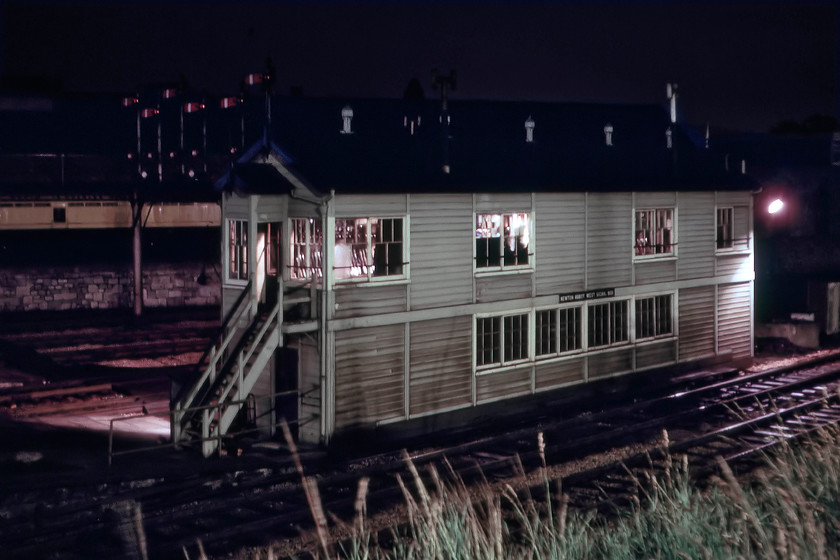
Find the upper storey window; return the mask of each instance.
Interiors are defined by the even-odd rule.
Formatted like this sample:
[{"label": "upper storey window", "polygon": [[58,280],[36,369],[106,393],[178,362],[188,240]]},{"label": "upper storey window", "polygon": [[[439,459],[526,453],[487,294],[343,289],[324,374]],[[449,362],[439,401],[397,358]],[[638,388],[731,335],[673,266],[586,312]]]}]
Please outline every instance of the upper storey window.
[{"label": "upper storey window", "polygon": [[503,270],[512,268],[529,266],[530,256],[530,240],[531,224],[530,215],[526,213],[512,213],[508,214],[477,214],[475,231],[476,243],[476,269],[487,270]]},{"label": "upper storey window", "polygon": [[716,246],[717,250],[725,250],[734,248],[734,209],[731,207],[716,208]]},{"label": "upper storey window", "polygon": [[676,242],[675,237],[674,216],[675,212],[673,208],[642,209],[635,212],[635,235],[634,252],[637,257],[651,256],[658,257],[674,256]]},{"label": "upper storey window", "polygon": [[334,262],[335,278],[339,280],[390,279],[404,276],[405,255],[404,232],[404,219],[399,217],[379,218],[344,218],[335,220],[335,258]]},{"label": "upper storey window", "polygon": [[322,275],[322,249],[323,245],[320,220],[313,218],[290,218],[290,253],[291,259],[289,275],[291,279],[304,280],[315,277],[319,279]]},{"label": "upper storey window", "polygon": [[228,273],[227,278],[230,280],[248,280],[248,241],[247,237],[248,227],[248,222],[244,220],[228,220],[227,242],[228,248]]}]

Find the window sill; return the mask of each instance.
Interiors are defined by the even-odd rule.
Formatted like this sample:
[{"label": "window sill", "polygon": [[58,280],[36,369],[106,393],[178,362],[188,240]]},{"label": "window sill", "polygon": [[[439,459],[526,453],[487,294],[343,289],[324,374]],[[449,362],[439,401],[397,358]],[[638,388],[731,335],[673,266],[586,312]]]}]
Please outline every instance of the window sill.
[{"label": "window sill", "polygon": [[410,284],[410,278],[401,277],[396,279],[390,280],[380,279],[382,280],[371,280],[365,279],[349,280],[345,279],[341,280],[335,280],[334,289],[338,290],[343,289],[361,287],[391,286],[404,285]]},{"label": "window sill", "polygon": [[499,366],[482,366],[482,369],[475,369],[475,375],[478,376],[490,375],[492,374],[506,372],[518,369],[533,367],[535,361],[528,359],[526,359]]},{"label": "window sill", "polygon": [[633,260],[634,264],[639,264],[655,262],[676,261],[678,257],[672,254],[658,256],[660,255],[646,255],[638,256],[634,255]]},{"label": "window sill", "polygon": [[752,250],[748,249],[727,249],[723,250],[715,250],[715,257],[740,256],[747,256],[752,254]]},{"label": "window sill", "polygon": [[522,267],[503,269],[492,269],[488,270],[484,269],[474,269],[474,274],[476,278],[510,275],[525,274],[531,274],[534,272],[534,268],[529,266],[530,267]]},{"label": "window sill", "polygon": [[228,287],[243,288],[248,285],[248,280],[230,279],[226,279],[223,284],[223,287]]}]

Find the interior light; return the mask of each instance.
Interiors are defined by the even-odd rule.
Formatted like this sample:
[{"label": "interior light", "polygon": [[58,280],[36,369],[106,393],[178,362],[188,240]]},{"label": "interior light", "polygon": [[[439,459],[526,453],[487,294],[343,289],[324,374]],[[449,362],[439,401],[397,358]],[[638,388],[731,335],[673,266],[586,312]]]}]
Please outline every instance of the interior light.
[{"label": "interior light", "polygon": [[769,204],[768,209],[769,214],[775,214],[781,211],[784,206],[783,201],[779,199],[775,199]]}]

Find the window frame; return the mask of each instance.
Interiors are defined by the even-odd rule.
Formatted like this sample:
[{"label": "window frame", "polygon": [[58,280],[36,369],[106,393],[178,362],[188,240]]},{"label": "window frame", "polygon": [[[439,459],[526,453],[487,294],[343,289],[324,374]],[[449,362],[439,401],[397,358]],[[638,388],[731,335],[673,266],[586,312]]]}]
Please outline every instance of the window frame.
[{"label": "window frame", "polygon": [[[249,253],[249,220],[238,218],[226,218],[227,223],[225,230],[225,245],[226,249],[225,270],[225,283],[231,285],[246,285],[249,279],[249,265],[248,261]],[[234,258],[232,251],[239,256],[235,259],[237,272],[234,276],[233,270]],[[244,272],[242,269],[244,263]]]},{"label": "window frame", "polygon": [[[722,253],[731,252],[735,250],[735,226],[734,221],[735,215],[734,206],[716,206],[715,211],[715,252]],[[721,212],[728,212],[728,240],[729,244],[725,246],[721,246],[721,239],[720,235],[721,231]]]},{"label": "window frame", "polygon": [[[660,207],[650,207],[634,208],[632,219],[632,253],[634,261],[661,260],[673,259],[677,258],[678,241],[677,236],[678,229],[677,224],[677,216],[678,214],[676,206],[664,206]],[[639,245],[638,243],[640,232],[648,230],[654,232],[654,240],[658,237],[657,233],[660,229],[667,230],[659,226],[659,212],[664,211],[671,211],[671,227],[666,229],[670,231],[670,241],[666,244]],[[654,219],[654,225],[648,228],[639,230],[639,216],[643,213],[653,213]],[[666,245],[671,249],[667,252],[640,253],[640,249],[649,248],[654,250],[661,245]]]},{"label": "window frame", "polygon": [[[532,310],[523,310],[484,314],[476,314],[473,318],[473,341],[474,353],[473,364],[475,372],[478,375],[521,366],[533,363],[533,341],[531,325]],[[484,345],[480,344],[485,337],[480,336],[480,324],[486,321],[492,321],[498,319],[498,330],[493,330],[491,336],[497,336],[498,350],[494,350],[499,359],[488,362],[479,363],[479,357],[484,354]],[[518,346],[519,351],[525,350],[525,356],[508,359],[506,346],[508,325],[506,320],[520,318],[524,320],[525,328],[525,333],[523,338],[520,327],[519,343],[510,350]]]},{"label": "window frame", "polygon": [[[320,249],[322,254],[325,249],[323,236],[321,219],[317,217],[297,216],[288,217],[288,256],[289,260],[284,278],[292,282],[309,282],[314,278],[319,283],[323,275],[323,268],[322,261],[312,252],[319,248],[316,241],[312,241],[313,237],[317,239],[318,230],[321,238]],[[305,240],[303,244],[295,244],[296,234],[296,222],[309,222],[305,231]],[[317,263],[300,266],[295,263],[297,252],[297,247],[304,247],[304,257],[306,261],[315,261]],[[294,272],[301,269],[312,271],[304,276],[297,276]]]},{"label": "window frame", "polygon": [[[586,306],[586,340],[584,345],[585,351],[602,350],[614,347],[629,345],[634,342],[631,330],[632,323],[631,311],[634,307],[630,304],[633,298],[617,298],[606,300],[600,300],[596,302],[588,302]],[[593,320],[592,312],[597,308],[605,306],[612,306],[616,304],[625,304],[624,321],[624,330],[625,338],[617,340],[613,339],[612,334],[612,327],[608,332],[610,339],[606,344],[595,344],[592,336],[596,321]],[[612,307],[608,307],[608,308],[612,316]],[[612,321],[608,317],[607,321]]]},{"label": "window frame", "polygon": [[[514,273],[534,270],[534,222],[532,210],[518,211],[505,210],[507,211],[477,211],[473,213],[473,268],[474,274],[479,275]],[[527,262],[523,264],[505,264],[505,252],[503,247],[505,243],[504,230],[500,237],[478,237],[478,221],[481,216],[500,216],[501,229],[504,229],[505,219],[517,215],[527,217],[527,244],[524,249]],[[499,265],[478,266],[479,258],[478,244],[478,239],[500,239],[499,256]],[[513,255],[518,255],[518,251],[513,251]],[[521,235],[513,238],[520,239]]]},{"label": "window frame", "polygon": [[[582,304],[570,305],[535,308],[534,313],[534,324],[533,329],[534,337],[534,361],[540,361],[549,360],[554,358],[567,356],[585,352],[587,344],[586,327],[586,305]],[[560,312],[568,312],[577,311],[577,329],[576,340],[577,346],[572,348],[560,349],[560,341],[562,337],[560,326]],[[553,351],[538,353],[541,345],[541,326],[539,315],[546,312],[552,313],[553,329],[554,347]]]},{"label": "window frame", "polygon": [[[370,215],[366,216],[335,217],[332,223],[332,252],[331,271],[335,284],[373,284],[406,282],[409,277],[409,243],[408,239],[409,225],[409,216],[393,215]],[[366,246],[365,251],[367,261],[365,274],[353,277],[339,277],[338,270],[342,267],[337,266],[338,260],[337,251],[339,247],[349,245],[344,243],[339,244],[337,239],[338,221],[357,221],[359,220],[367,220],[365,231]],[[370,224],[372,220],[400,220],[402,224],[401,229],[401,265],[402,269],[399,274],[374,275],[373,270],[375,266],[375,244],[372,238]],[[395,243],[393,241],[383,243]]]},{"label": "window frame", "polygon": [[[634,342],[642,342],[672,338],[676,336],[675,292],[668,292],[634,297],[633,312]],[[669,330],[666,332],[656,332],[657,329],[655,324],[653,334],[641,334],[641,321],[639,305],[648,300],[653,300],[654,303],[651,312],[654,316],[653,319],[654,323],[659,323],[659,318],[655,315],[663,308],[667,309],[668,315],[667,319]],[[657,300],[668,297],[667,307],[660,307],[657,304]]]}]

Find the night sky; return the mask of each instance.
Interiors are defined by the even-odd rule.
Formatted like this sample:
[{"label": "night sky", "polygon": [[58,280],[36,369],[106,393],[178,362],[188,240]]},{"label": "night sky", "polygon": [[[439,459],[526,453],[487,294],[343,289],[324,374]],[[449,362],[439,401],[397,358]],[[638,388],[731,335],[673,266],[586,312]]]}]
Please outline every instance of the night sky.
[{"label": "night sky", "polygon": [[810,114],[838,115],[840,3],[799,1],[782,2],[689,0],[608,2],[604,1],[484,2],[400,1],[225,2],[113,0],[109,2],[6,2],[2,4],[2,71],[6,77],[38,77],[60,82],[67,91],[130,92],[147,83],[177,81],[181,74],[192,87],[216,94],[236,94],[243,75],[264,69],[268,55],[275,61],[278,93],[299,85],[305,95],[359,97],[400,97],[410,79],[418,78],[428,97],[436,94],[431,88],[431,69],[457,70],[456,98],[665,103],[665,83],[679,83],[681,116],[688,123],[729,129],[765,131],[785,119],[801,120]]}]

